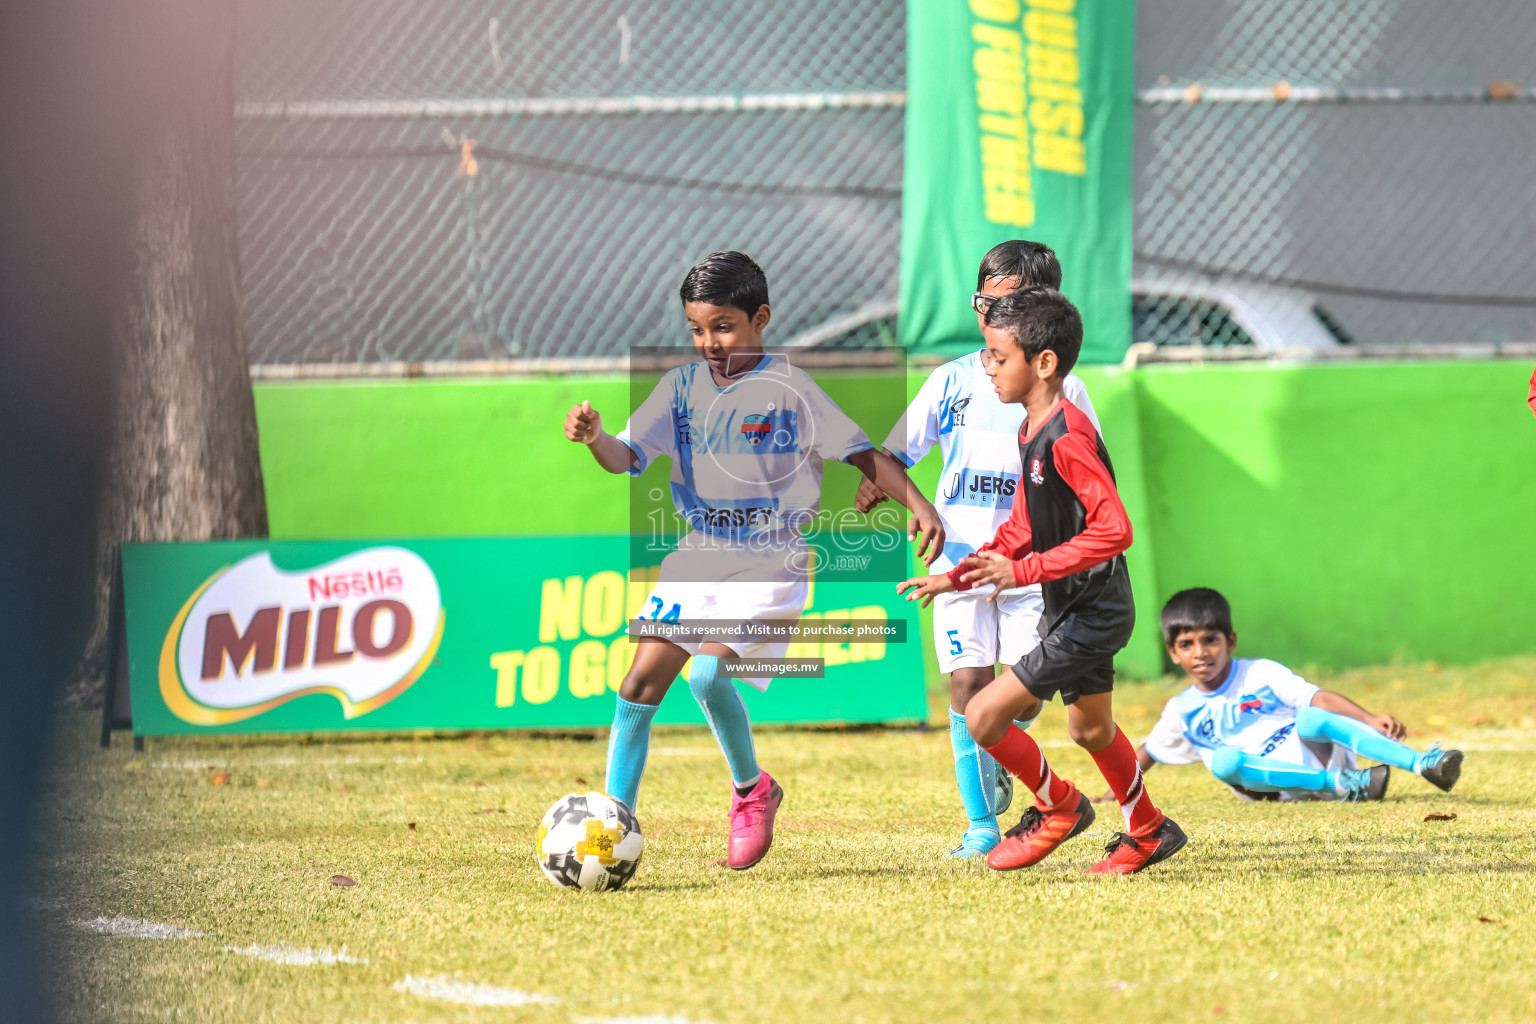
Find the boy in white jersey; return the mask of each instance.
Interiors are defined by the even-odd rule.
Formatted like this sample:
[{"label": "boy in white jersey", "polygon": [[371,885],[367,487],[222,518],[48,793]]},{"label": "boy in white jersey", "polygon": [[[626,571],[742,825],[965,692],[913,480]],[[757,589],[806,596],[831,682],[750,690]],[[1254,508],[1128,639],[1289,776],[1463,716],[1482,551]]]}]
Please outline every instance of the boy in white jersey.
[{"label": "boy in white jersey", "polygon": [[[936,367],[885,442],[885,450],[911,468],[938,444],[944,463],[935,499],[947,541],[933,571],[945,573],[992,539],[1010,513],[1021,472],[1018,436],[1026,414],[1023,405],[1001,403],[986,370],[985,347]],[[1011,802],[1012,780],[985,749],[979,748],[966,727],[965,711],[971,697],[995,679],[997,663],[1014,664],[1038,644],[1037,625],[1044,609],[1040,586],[1005,589],[994,597],[992,586],[938,595],[933,602],[934,641],[941,671],[950,675],[950,729],[957,781],[969,824],[960,844],[948,854],[956,858],[984,857],[1001,840],[997,817]],[[994,299],[1031,285],[1060,288],[1061,268],[1053,250],[1040,243],[1013,239],[995,246],[982,260],[972,304],[980,326]],[[1064,396],[1099,426],[1084,383],[1073,373],[1064,379]],[[864,512],[885,499],[867,480],[860,484],[856,508]]]},{"label": "boy in white jersey", "polygon": [[[656,708],[686,662],[689,685],[726,757],[733,779],[728,865],[741,871],[758,863],[771,846],[774,820],[784,792],[769,774],[759,770],[747,711],[721,659],[783,657],[788,641],[753,639],[743,627],[752,620],[797,620],[805,604],[810,555],[800,530],[818,515],[823,459],[846,461],[914,512],[908,535],[920,538],[919,551],[929,563],[942,551],[944,536],[937,512],[909,480],[899,462],[880,452],[808,375],[763,351],[762,335],[770,320],[766,277],[756,263],[741,253],[720,251],[691,268],[679,291],[700,361],[669,370],[616,437],[603,432],[600,415],[586,401],[572,408],[565,419],[566,438],[586,445],[604,470],[638,476],[659,456],[670,456],[672,501],[691,529],[662,563],[659,580],[640,612],[640,618],[673,623],[707,620],[726,629],[717,642],[641,636],[632,666],[621,683],[608,754],[606,792],[634,809]],[[746,680],[765,691],[767,680]]]},{"label": "boy in white jersey", "polygon": [[[1152,732],[1138,752],[1143,773],[1154,763],[1185,764],[1200,761],[1245,799],[1383,799],[1391,766],[1416,773],[1447,792],[1458,780],[1463,756],[1460,750],[1442,750],[1437,743],[1428,752],[1418,752],[1399,742],[1406,733],[1404,725],[1390,715],[1374,715],[1341,695],[1311,684],[1275,661],[1231,658],[1236,644],[1228,602],[1215,590],[1197,587],[1174,595],[1162,611],[1161,626],[1170,656],[1190,677],[1194,684],[1169,700]],[[1357,753],[1382,763],[1372,768],[1357,769],[1354,762]]]}]

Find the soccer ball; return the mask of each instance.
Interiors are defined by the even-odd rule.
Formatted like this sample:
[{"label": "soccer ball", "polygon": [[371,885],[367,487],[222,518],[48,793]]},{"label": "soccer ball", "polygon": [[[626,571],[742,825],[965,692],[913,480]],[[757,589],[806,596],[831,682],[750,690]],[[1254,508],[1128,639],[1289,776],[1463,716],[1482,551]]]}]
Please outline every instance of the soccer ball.
[{"label": "soccer ball", "polygon": [[535,856],[543,873],[553,883],[565,888],[598,891],[619,889],[633,876],[639,864],[643,847],[643,838],[636,818],[624,803],[603,793],[591,791],[562,797],[546,813],[537,830]]}]

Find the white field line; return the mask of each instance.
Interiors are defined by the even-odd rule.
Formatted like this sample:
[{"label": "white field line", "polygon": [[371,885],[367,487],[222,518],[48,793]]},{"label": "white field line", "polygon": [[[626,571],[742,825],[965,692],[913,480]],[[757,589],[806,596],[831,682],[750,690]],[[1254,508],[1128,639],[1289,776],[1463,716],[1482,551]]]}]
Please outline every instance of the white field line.
[{"label": "white field line", "polygon": [[[110,918],[104,916],[74,922],[79,928],[101,934],[146,939],[196,938],[206,936],[203,932],[139,918],[118,915]],[[329,950],[299,949],[282,944],[266,945],[254,944],[248,947],[224,946],[227,951],[276,963],[303,966],[340,964],[368,964],[367,960],[348,955],[344,948],[340,953]]]},{"label": "white field line", "polygon": [[398,991],[424,997],[455,1003],[484,1006],[521,1006],[539,1004],[554,1005],[559,1002],[552,997],[494,986],[469,983],[446,977],[418,978],[408,975],[404,979],[394,984],[393,988]]},{"label": "white field line", "polygon": [[147,939],[200,938],[206,933],[138,918],[119,915],[109,918],[102,916],[88,920],[81,920],[74,922],[80,928],[100,934]]},{"label": "white field line", "polygon": [[224,946],[226,951],[275,963],[300,966],[333,965],[338,963],[367,964],[367,960],[350,956],[344,950],[338,953],[327,949],[298,949],[283,944],[267,945],[254,944],[248,947]]}]

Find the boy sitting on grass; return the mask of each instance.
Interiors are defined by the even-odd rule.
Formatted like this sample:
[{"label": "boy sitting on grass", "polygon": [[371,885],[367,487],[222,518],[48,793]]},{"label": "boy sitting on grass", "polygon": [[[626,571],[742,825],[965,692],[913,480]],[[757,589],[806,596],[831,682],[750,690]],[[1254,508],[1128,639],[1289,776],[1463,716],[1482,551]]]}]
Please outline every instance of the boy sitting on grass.
[{"label": "boy sitting on grass", "polygon": [[[1154,763],[1187,764],[1200,761],[1246,800],[1301,799],[1379,800],[1385,796],[1391,765],[1414,773],[1447,792],[1459,778],[1463,752],[1434,746],[1422,754],[1399,742],[1407,734],[1404,725],[1390,715],[1374,715],[1342,695],[1313,685],[1272,660],[1232,658],[1237,640],[1227,599],[1211,588],[1193,588],[1174,595],[1162,610],[1161,627],[1170,657],[1192,679],[1192,685],[1168,701],[1162,715],[1138,753],[1143,772]],[[1357,753],[1383,763],[1365,770],[1354,767]]]}]

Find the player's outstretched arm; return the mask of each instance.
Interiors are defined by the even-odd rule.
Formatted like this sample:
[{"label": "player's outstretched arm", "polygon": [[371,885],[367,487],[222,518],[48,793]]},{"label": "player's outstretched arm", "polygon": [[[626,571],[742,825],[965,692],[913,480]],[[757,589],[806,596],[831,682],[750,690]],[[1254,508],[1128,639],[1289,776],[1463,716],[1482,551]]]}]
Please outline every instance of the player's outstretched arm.
[{"label": "player's outstretched arm", "polygon": [[995,588],[987,597],[988,602],[995,602],[998,592],[1019,586],[1014,569],[1014,561],[996,550],[984,549],[963,559],[958,567],[960,580],[968,589],[991,584]]},{"label": "player's outstretched arm", "polygon": [[848,456],[847,462],[860,470],[866,478],[913,513],[909,526],[909,538],[918,540],[918,553],[925,565],[930,565],[942,553],[945,540],[944,530],[936,509],[911,480],[900,463],[884,452],[870,449]]},{"label": "player's outstretched arm", "polygon": [[1071,434],[1057,441],[1053,448],[1055,467],[1083,505],[1086,513],[1086,525],[1082,532],[1044,553],[1036,553],[1019,560],[1016,575],[1020,585],[1057,580],[1107,561],[1128,549],[1132,540],[1132,528],[1110,472],[1081,435]]},{"label": "player's outstretched arm", "polygon": [[912,577],[898,584],[896,593],[905,595],[908,601],[919,601],[921,607],[927,607],[937,595],[954,591],[955,587],[947,573]]},{"label": "player's outstretched arm", "polygon": [[[876,506],[888,500],[888,496],[867,476],[861,476],[859,482],[855,498],[854,506],[855,510],[861,513],[867,513]],[[886,454],[891,454],[888,448]]]},{"label": "player's outstretched arm", "polygon": [[599,465],[610,473],[618,474],[627,473],[636,462],[635,453],[628,445],[603,430],[601,416],[591,405],[589,401],[584,401],[567,412],[564,425],[565,436],[569,440],[586,445]]},{"label": "player's outstretched arm", "polygon": [[1391,715],[1375,715],[1342,695],[1332,691],[1320,690],[1312,698],[1311,705],[1320,709],[1355,719],[1369,725],[1389,738],[1400,742],[1406,737],[1407,731],[1405,725]]},{"label": "player's outstretched arm", "polygon": [[997,588],[987,598],[994,602],[999,591],[1027,584],[1019,578],[1018,561],[1032,552],[1032,540],[1026,505],[1022,500],[1016,500],[1009,517],[999,528],[992,539],[985,544],[974,554],[963,558],[948,575],[955,590],[967,591],[977,586],[992,584]]}]

